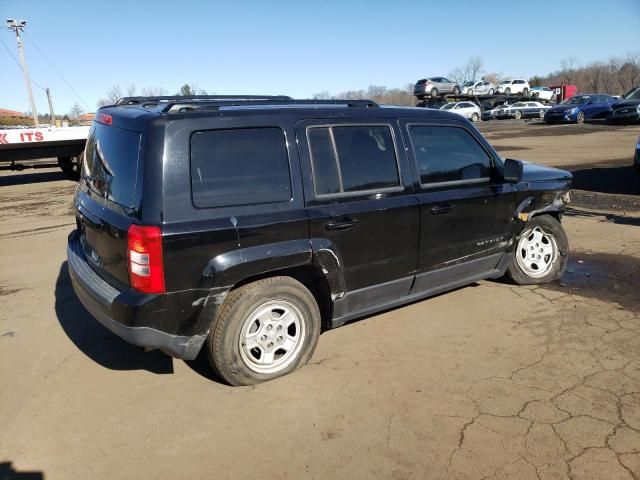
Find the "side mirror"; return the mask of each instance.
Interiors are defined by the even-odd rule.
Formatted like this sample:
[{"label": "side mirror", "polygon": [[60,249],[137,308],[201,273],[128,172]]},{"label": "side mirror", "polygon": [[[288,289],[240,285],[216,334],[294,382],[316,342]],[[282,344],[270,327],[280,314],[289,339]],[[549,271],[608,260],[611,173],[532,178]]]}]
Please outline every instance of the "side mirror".
[{"label": "side mirror", "polygon": [[523,164],[521,161],[510,159],[506,159],[503,166],[503,177],[505,181],[509,183],[518,183],[522,180],[523,174]]}]

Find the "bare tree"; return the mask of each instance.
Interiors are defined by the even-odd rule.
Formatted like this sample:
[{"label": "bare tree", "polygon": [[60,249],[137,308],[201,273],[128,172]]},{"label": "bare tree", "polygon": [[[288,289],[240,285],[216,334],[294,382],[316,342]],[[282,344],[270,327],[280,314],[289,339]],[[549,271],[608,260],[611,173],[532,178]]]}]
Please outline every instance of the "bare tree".
[{"label": "bare tree", "polygon": [[622,92],[626,92],[639,84],[640,84],[640,52],[638,53],[628,53],[625,58],[621,60],[621,64],[618,73],[618,81]]},{"label": "bare tree", "polygon": [[168,95],[168,91],[165,89],[161,87],[146,87],[141,90],[141,95],[144,96],[151,97],[164,96]]},{"label": "bare tree", "polygon": [[468,73],[468,79],[471,81],[476,81],[480,73],[484,68],[484,64],[481,58],[477,56],[474,56],[469,59],[466,66],[466,69]]},{"label": "bare tree", "polygon": [[467,62],[466,64],[453,70],[449,74],[449,79],[461,84],[467,81],[476,81],[483,70],[484,64],[481,58],[477,56],[472,56]]},{"label": "bare tree", "polygon": [[490,82],[496,85],[500,82],[503,77],[503,75],[498,73],[487,73],[482,77],[484,81]]},{"label": "bare tree", "polygon": [[314,99],[321,100],[326,100],[331,99],[331,96],[328,91],[325,90],[318,93],[314,94],[312,98]]},{"label": "bare tree", "polygon": [[107,92],[105,97],[102,98],[97,102],[98,106],[110,105],[114,105],[119,99],[123,97],[121,88],[119,84],[113,84]]},{"label": "bare tree", "polygon": [[560,65],[564,83],[573,84],[575,81],[574,77],[575,75],[575,69],[578,63],[576,58],[572,56],[561,59]]}]

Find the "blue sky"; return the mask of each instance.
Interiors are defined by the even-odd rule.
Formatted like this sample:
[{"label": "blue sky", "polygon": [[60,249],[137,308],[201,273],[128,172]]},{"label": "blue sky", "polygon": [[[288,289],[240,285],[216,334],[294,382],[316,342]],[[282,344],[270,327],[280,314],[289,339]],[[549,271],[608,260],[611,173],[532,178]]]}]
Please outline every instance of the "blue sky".
[{"label": "blue sky", "polygon": [[[56,113],[67,113],[77,98],[38,52],[35,43],[68,81],[92,111],[98,99],[115,83],[145,87],[162,87],[174,94],[182,84],[192,81],[212,94],[286,94],[302,99],[324,90],[334,93],[377,85],[400,87],[427,75],[446,75],[474,55],[482,57],[487,71],[526,77],[558,70],[561,59],[572,55],[582,64],[640,50],[640,0],[468,1],[319,1],[182,1],[0,0],[0,21],[10,18],[27,19],[26,57],[32,77],[39,85],[51,87]],[[28,101],[22,74],[4,46],[0,44],[0,107],[27,111]],[[17,57],[14,33],[2,27],[0,38]],[[34,87],[38,112],[48,112],[44,91]]]}]

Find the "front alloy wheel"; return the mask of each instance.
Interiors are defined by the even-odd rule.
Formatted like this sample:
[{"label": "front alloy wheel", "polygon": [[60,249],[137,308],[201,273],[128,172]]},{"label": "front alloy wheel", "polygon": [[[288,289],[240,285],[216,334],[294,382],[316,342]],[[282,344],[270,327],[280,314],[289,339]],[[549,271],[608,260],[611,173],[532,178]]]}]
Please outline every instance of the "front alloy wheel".
[{"label": "front alloy wheel", "polygon": [[558,259],[558,249],[557,244],[553,235],[543,230],[539,225],[534,228],[526,231],[521,236],[518,242],[516,252],[516,261],[523,272],[530,277],[535,278],[540,278],[545,276],[551,269]]},{"label": "front alloy wheel", "polygon": [[584,112],[580,111],[579,111],[576,116],[576,122],[579,124],[583,124],[585,120],[585,116]]},{"label": "front alloy wheel", "polygon": [[517,240],[510,263],[506,272],[506,276],[515,283],[520,285],[549,283],[560,278],[564,272],[568,259],[568,252],[569,248],[567,236],[561,224],[552,215],[540,215],[529,220]]}]

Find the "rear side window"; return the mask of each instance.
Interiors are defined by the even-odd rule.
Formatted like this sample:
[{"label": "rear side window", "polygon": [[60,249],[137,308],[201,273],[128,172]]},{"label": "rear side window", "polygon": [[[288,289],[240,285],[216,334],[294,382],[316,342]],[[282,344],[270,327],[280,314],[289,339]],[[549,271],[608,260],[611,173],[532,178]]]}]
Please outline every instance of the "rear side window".
[{"label": "rear side window", "polygon": [[335,126],[331,127],[310,127],[307,132],[310,149],[316,195],[323,195],[385,189],[399,187],[400,183],[395,149],[391,129],[387,126]]},{"label": "rear side window", "polygon": [[445,182],[471,181],[475,180],[486,179],[490,176],[491,168],[491,160],[489,156],[471,135],[463,128],[443,126],[432,126],[414,125],[409,127],[409,132],[422,184],[426,185]]},{"label": "rear side window", "polygon": [[141,138],[140,133],[94,122],[88,137],[85,150],[85,159],[83,163],[83,178],[90,189],[96,192],[102,197],[124,207],[135,208],[139,206],[141,195],[141,180],[139,176],[139,159],[141,144]]},{"label": "rear side window", "polygon": [[191,139],[191,174],[193,202],[199,208],[266,203],[283,202],[291,199],[291,188],[290,171],[284,133],[280,128],[274,127],[234,129],[195,132]]}]

